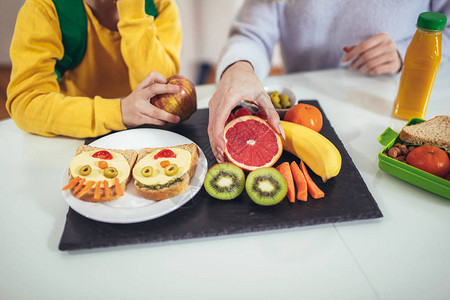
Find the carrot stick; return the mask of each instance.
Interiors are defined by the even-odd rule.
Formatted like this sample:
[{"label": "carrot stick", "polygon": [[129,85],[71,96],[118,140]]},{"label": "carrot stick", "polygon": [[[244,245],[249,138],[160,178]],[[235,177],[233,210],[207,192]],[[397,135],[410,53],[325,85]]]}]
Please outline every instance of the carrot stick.
[{"label": "carrot stick", "polygon": [[115,188],[116,194],[119,196],[123,196],[124,194],[124,193],[117,177],[114,178]]},{"label": "carrot stick", "polygon": [[94,194],[94,199],[99,200],[101,196],[100,193],[101,180],[100,182],[99,180],[96,184]]},{"label": "carrot stick", "polygon": [[291,169],[288,162],[283,162],[283,163],[279,165],[276,169],[280,172],[285,179],[287,184],[288,191],[287,192],[287,196],[290,202],[295,202],[295,188],[292,174]]},{"label": "carrot stick", "polygon": [[82,179],[78,176],[71,181],[64,187],[63,186],[62,190],[66,190],[71,189],[77,185],[77,183]]},{"label": "carrot stick", "polygon": [[305,178],[297,163],[294,160],[290,165],[292,173],[297,189],[297,199],[303,201],[307,201],[308,192],[307,187],[307,183]]},{"label": "carrot stick", "polygon": [[105,180],[103,181],[104,185],[104,195],[106,200],[109,200],[109,188],[107,180]]},{"label": "carrot stick", "polygon": [[73,191],[73,193],[72,191],[73,195],[76,195],[77,192],[81,190],[86,180],[84,179],[86,178],[82,178],[78,185],[76,187]]},{"label": "carrot stick", "polygon": [[76,196],[76,198],[80,198],[88,191],[94,186],[95,182],[96,181],[88,181],[84,187]]},{"label": "carrot stick", "polygon": [[303,161],[301,161],[300,164],[300,166],[304,176],[307,183],[307,187],[308,191],[314,199],[322,198],[324,197],[324,193],[314,182],[309,175],[309,174]]}]

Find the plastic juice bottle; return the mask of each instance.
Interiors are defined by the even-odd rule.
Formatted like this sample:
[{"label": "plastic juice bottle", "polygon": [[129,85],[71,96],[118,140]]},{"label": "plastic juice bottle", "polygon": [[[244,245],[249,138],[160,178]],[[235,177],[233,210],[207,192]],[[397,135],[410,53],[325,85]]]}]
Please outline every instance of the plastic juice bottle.
[{"label": "plastic juice bottle", "polygon": [[408,120],[413,117],[424,118],[427,109],[428,103],[434,82],[441,60],[441,54],[442,32],[445,27],[447,19],[445,15],[434,12],[423,12],[418,17],[416,33],[407,49],[405,56],[404,64],[397,96],[395,100],[393,113],[397,117]]}]

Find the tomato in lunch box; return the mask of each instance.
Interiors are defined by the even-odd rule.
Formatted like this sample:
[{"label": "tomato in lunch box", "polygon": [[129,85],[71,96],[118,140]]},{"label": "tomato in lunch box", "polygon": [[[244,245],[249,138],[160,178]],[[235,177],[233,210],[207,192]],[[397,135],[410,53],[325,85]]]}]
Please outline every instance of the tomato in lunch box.
[{"label": "tomato in lunch box", "polygon": [[446,176],[450,171],[450,160],[446,152],[438,147],[430,146],[419,146],[413,150],[407,155],[406,160],[408,164],[427,172],[433,174],[437,176],[442,177]]}]

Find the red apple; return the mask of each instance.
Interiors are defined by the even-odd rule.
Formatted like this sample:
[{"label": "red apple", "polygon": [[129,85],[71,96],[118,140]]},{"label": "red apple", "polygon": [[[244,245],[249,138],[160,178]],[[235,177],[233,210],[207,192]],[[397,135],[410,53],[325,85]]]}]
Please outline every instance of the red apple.
[{"label": "red apple", "polygon": [[231,121],[236,118],[234,114],[232,113],[230,113],[227,119],[225,124],[227,124]]},{"label": "red apple", "polygon": [[151,98],[151,103],[157,107],[166,111],[173,114],[180,116],[180,122],[188,119],[197,109],[197,99],[195,87],[193,83],[187,78],[181,75],[174,75],[169,78],[167,83],[180,86],[181,90],[177,93],[171,94],[163,94],[157,95]]},{"label": "red apple", "polygon": [[240,108],[236,110],[235,115],[236,118],[242,116],[249,115],[253,115],[253,112],[246,108]]},{"label": "red apple", "polygon": [[258,110],[255,114],[255,116],[257,116],[265,120],[267,120],[267,116],[265,114],[262,110]]}]

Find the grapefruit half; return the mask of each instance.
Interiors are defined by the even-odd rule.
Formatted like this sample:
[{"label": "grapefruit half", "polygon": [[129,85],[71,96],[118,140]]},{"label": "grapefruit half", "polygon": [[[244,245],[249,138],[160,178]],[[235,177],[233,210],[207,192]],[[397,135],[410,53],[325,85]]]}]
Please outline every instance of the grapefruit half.
[{"label": "grapefruit half", "polygon": [[227,124],[224,130],[225,149],[224,153],[229,161],[245,170],[250,171],[263,167],[272,167],[281,155],[283,150],[281,138],[270,126],[266,121],[258,117],[248,115],[236,118]]}]

